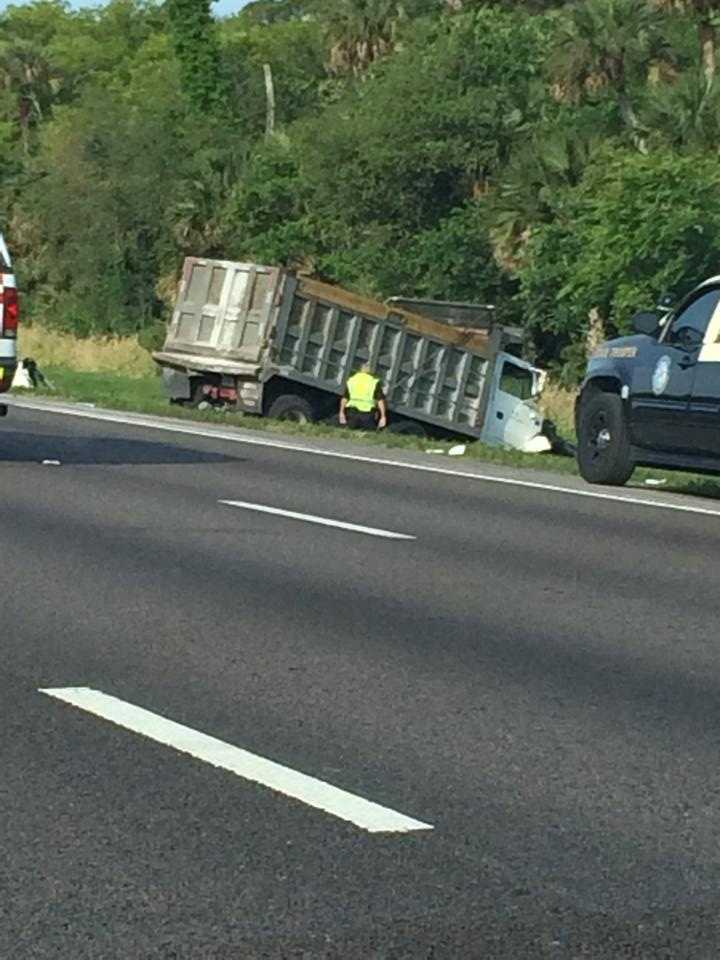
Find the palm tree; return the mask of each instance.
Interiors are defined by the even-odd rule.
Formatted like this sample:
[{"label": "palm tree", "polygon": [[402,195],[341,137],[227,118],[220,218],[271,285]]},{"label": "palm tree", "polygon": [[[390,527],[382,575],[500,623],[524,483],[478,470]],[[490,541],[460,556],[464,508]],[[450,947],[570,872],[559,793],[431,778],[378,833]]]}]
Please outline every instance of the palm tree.
[{"label": "palm tree", "polygon": [[16,118],[19,123],[23,145],[26,152],[30,149],[30,129],[41,121],[51,106],[62,84],[61,77],[53,71],[42,49],[32,41],[17,37],[7,36],[0,39],[0,86],[15,105]]},{"label": "palm tree", "polygon": [[48,116],[52,107],[63,94],[67,81],[66,74],[52,62],[52,43],[67,12],[61,4],[45,2],[23,7],[12,7],[0,16],[0,86],[8,118],[18,123],[25,152],[30,150],[32,129]]},{"label": "palm tree", "polygon": [[572,6],[560,20],[558,37],[550,59],[550,67],[557,99],[578,103],[584,97],[597,97],[604,93],[616,98],[622,120],[640,149],[644,149],[644,139],[631,96],[633,87],[647,82],[648,74],[654,64],[672,59],[662,28],[664,19],[659,10],[643,0],[584,0]]},{"label": "palm tree", "polygon": [[720,21],[720,0],[653,0],[653,4],[660,9],[678,11],[684,13],[694,14],[698,20],[698,34],[701,60],[705,79],[707,85],[712,84],[716,73],[717,61],[717,26]]},{"label": "palm tree", "polygon": [[692,149],[715,150],[720,146],[720,85],[707,83],[707,75],[703,67],[697,66],[684,72],[674,84],[650,89],[642,116],[648,127],[659,134],[665,142],[677,148],[687,147]]},{"label": "palm tree", "polygon": [[490,235],[496,261],[512,274],[522,262],[526,245],[531,236],[533,226],[550,220],[558,216],[557,199],[566,188],[574,185],[578,182],[587,163],[602,141],[602,131],[583,128],[582,124],[565,125],[560,117],[553,117],[540,124],[525,141],[517,146],[503,171],[495,188],[487,198],[487,212],[491,224]]},{"label": "palm tree", "polygon": [[399,0],[337,0],[327,10],[324,16],[330,47],[329,69],[332,73],[361,75],[374,63],[392,51],[396,43],[397,26],[405,17],[405,11]]}]

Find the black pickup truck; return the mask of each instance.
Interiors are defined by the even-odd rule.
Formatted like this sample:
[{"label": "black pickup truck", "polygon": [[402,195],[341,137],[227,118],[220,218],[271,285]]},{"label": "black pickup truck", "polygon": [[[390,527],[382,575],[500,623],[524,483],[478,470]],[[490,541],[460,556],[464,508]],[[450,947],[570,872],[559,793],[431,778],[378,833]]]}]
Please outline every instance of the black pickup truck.
[{"label": "black pickup truck", "polygon": [[577,460],[581,476],[590,483],[624,485],[638,464],[720,474],[720,275],[700,284],[671,312],[640,312],[633,319],[634,335],[602,343],[591,358],[576,404]]}]

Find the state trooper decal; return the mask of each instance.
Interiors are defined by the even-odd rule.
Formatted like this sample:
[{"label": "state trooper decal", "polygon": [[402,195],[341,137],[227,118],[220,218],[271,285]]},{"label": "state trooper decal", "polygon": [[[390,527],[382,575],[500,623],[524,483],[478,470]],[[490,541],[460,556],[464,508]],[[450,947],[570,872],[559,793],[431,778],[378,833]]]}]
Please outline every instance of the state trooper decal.
[{"label": "state trooper decal", "polygon": [[669,380],[671,364],[671,358],[667,355],[663,355],[658,361],[652,376],[652,391],[655,396],[660,396],[665,390]]}]

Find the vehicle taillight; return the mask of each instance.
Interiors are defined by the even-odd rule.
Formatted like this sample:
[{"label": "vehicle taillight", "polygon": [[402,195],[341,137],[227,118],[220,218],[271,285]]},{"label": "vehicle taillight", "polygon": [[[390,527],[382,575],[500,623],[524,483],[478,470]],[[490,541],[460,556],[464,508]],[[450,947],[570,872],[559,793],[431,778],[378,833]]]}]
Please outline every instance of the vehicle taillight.
[{"label": "vehicle taillight", "polygon": [[17,331],[19,319],[19,301],[16,287],[6,287],[0,295],[0,302],[3,306],[3,316],[2,335],[9,337],[13,337],[17,335]]}]

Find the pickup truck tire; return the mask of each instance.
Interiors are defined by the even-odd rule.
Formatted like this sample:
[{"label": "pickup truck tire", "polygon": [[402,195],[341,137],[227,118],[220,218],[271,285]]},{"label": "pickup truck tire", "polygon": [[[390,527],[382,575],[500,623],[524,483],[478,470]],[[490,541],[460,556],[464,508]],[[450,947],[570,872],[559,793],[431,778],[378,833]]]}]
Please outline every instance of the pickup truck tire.
[{"label": "pickup truck tire", "polygon": [[316,411],[312,403],[305,398],[294,394],[277,396],[270,405],[267,411],[268,418],[298,423],[308,423],[317,421]]},{"label": "pickup truck tire", "polygon": [[589,394],[581,403],[578,422],[577,464],[581,475],[589,483],[612,485],[624,485],[631,476],[635,466],[632,460],[630,444],[621,398],[615,394],[597,391]]}]

